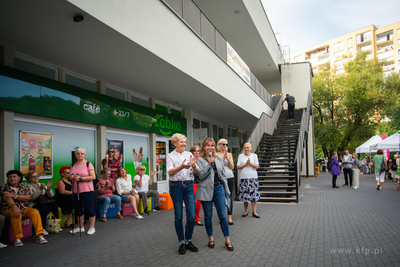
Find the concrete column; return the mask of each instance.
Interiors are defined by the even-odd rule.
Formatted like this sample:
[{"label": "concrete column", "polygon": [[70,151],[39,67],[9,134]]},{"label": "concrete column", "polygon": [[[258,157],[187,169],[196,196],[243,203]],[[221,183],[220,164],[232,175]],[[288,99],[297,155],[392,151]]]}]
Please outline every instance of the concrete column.
[{"label": "concrete column", "polygon": [[0,49],[0,64],[5,66],[14,68],[14,49],[11,48],[6,46],[1,46]]},{"label": "concrete column", "polygon": [[96,137],[96,159],[97,157],[96,164],[96,171],[99,175],[100,173],[100,171],[102,168],[101,162],[102,160],[105,156],[107,151],[106,132],[107,127],[103,125],[99,125],[97,126]]},{"label": "concrete column", "polygon": [[193,115],[191,110],[186,108],[182,110],[183,117],[186,118],[187,122],[187,147],[189,148],[193,146],[193,129],[192,125],[193,119]]},{"label": "concrete column", "polygon": [[106,82],[103,80],[99,80],[97,81],[96,82],[96,92],[104,95],[106,94]]},{"label": "concrete column", "polygon": [[[148,169],[149,174],[153,171],[157,170],[156,169],[156,134],[154,133],[150,133],[149,136],[149,171]],[[152,176],[153,182],[153,183],[157,183],[157,181],[156,174],[153,178]]]},{"label": "concrete column", "polygon": [[2,160],[0,160],[0,184],[4,184],[6,181],[6,175],[7,171],[14,169],[14,112],[4,110],[0,110],[0,156]]}]

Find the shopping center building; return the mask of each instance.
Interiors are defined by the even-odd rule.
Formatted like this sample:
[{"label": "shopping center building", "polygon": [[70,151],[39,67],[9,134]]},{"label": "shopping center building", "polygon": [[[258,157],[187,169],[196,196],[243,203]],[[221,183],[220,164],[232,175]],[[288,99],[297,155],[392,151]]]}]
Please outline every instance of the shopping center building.
[{"label": "shopping center building", "polygon": [[[85,147],[88,161],[93,162],[98,172],[109,145],[117,149],[120,161],[133,176],[135,163],[140,162],[148,167],[148,171],[157,170],[156,184],[158,191],[168,191],[168,176],[165,171],[165,155],[173,149],[169,140],[173,133],[180,132],[188,137],[188,149],[194,144],[199,144],[207,137],[229,139],[229,150],[237,155],[254,130],[261,116],[272,118],[284,95],[288,93],[296,97],[296,108],[306,107],[311,91],[312,71],[309,62],[285,63],[283,54],[268,20],[267,13],[259,0],[144,0],[96,1],[74,0],[21,0],[0,2],[0,160],[1,184],[4,183],[6,170],[19,169],[25,173],[32,168],[41,172],[43,179],[59,180],[59,167],[73,164],[75,147]],[[308,156],[313,157],[312,117],[310,126],[307,130],[309,151]],[[266,132],[271,135],[276,124],[267,121]],[[313,175],[313,160],[310,160],[310,175]]]}]

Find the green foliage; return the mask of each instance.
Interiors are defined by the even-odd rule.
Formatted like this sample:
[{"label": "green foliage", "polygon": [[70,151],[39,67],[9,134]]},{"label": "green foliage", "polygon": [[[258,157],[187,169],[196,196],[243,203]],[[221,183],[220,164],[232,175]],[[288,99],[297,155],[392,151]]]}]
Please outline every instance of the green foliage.
[{"label": "green foliage", "polygon": [[[334,151],[342,152],[347,149],[352,151],[367,140],[374,135],[377,128],[381,131],[386,130],[378,122],[383,118],[393,113],[393,107],[396,106],[398,95],[400,91],[400,83],[399,75],[395,74],[386,79],[383,77],[382,63],[375,60],[366,60],[367,53],[361,51],[354,60],[344,64],[345,72],[341,75],[337,75],[335,69],[330,67],[329,62],[314,76],[313,83],[314,127],[314,132],[317,144],[316,147],[320,146],[325,156],[330,157]],[[400,126],[400,115],[397,115],[399,124]],[[389,131],[384,134],[388,135]]]}]

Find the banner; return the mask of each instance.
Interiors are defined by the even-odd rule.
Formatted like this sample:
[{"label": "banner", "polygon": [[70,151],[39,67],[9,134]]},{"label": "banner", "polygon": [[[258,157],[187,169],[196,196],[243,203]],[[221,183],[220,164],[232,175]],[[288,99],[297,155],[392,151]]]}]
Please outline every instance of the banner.
[{"label": "banner", "polygon": [[37,171],[40,175],[40,179],[49,179],[53,177],[53,170],[52,157],[53,151],[52,149],[53,145],[52,134],[47,133],[43,133],[31,132],[20,131],[20,170],[24,176],[28,171],[33,170]]},{"label": "banner", "polygon": [[231,46],[228,42],[227,44],[227,62],[230,67],[250,86],[251,86],[250,73],[250,69],[237,53]]}]

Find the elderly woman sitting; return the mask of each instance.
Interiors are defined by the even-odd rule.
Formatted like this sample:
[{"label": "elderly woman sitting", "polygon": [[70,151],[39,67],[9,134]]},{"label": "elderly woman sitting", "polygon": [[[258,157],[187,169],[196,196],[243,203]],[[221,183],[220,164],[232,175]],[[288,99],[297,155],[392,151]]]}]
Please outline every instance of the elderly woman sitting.
[{"label": "elderly woman sitting", "polygon": [[[30,189],[31,193],[31,199],[29,202],[29,207],[39,210],[44,230],[46,226],[46,218],[49,211],[53,213],[53,215],[57,217],[59,216],[58,211],[58,207],[55,201],[54,194],[51,188],[52,183],[51,179],[46,185],[42,183],[39,183],[40,175],[37,171],[31,169],[25,176],[26,180],[30,183],[28,185]],[[44,234],[46,235],[47,233],[45,230]]]},{"label": "elderly woman sitting", "polygon": [[0,194],[2,197],[1,209],[3,210],[2,214],[10,221],[14,238],[14,246],[20,247],[24,245],[20,240],[23,236],[21,221],[23,219],[30,219],[35,229],[38,243],[43,244],[47,243],[47,241],[43,236],[44,231],[42,225],[41,219],[38,210],[29,207],[28,202],[31,198],[31,193],[28,185],[22,182],[22,173],[17,170],[9,170],[6,175],[8,179],[6,184],[5,184],[0,187]]}]

